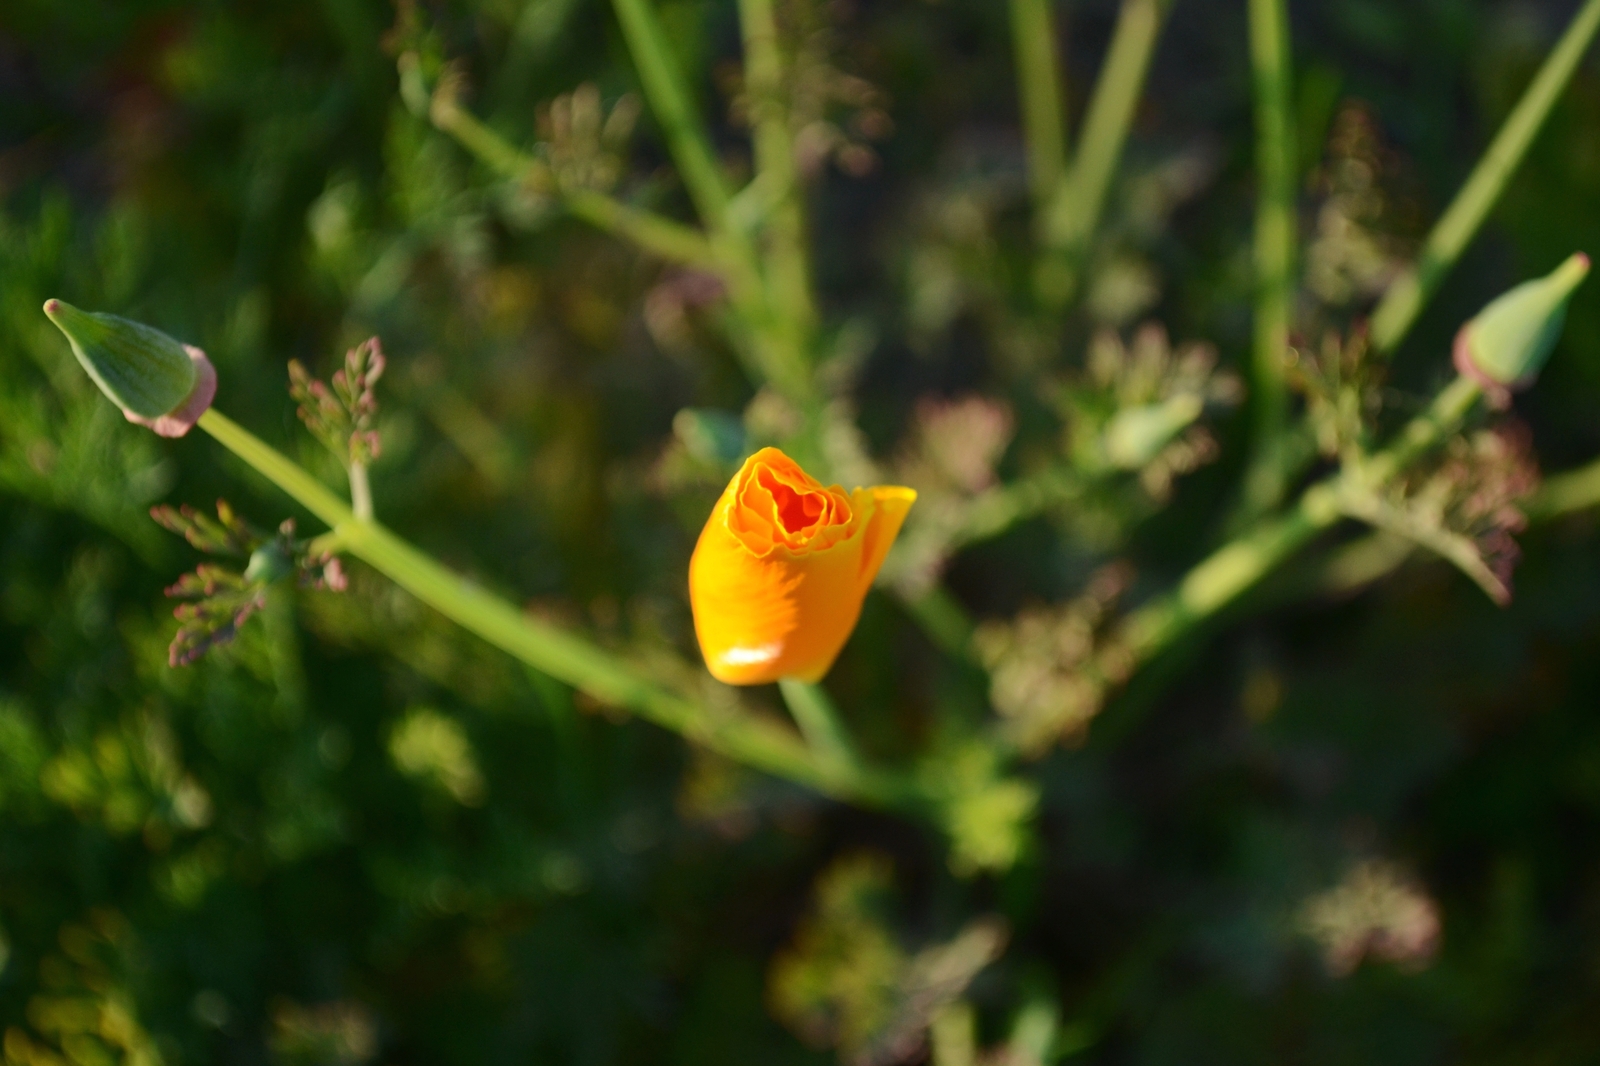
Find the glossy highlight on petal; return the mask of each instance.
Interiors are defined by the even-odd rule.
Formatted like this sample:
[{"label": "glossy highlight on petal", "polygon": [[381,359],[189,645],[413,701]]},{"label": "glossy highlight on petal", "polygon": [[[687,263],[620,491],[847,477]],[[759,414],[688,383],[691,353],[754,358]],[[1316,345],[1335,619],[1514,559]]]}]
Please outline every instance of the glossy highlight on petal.
[{"label": "glossy highlight on petal", "polygon": [[840,486],[823,486],[780,450],[768,447],[749,457],[723,493],[702,532],[690,564],[689,585],[697,635],[709,671],[729,684],[761,684],[788,677],[815,682],[827,672],[856,624],[863,601],[917,494],[912,489],[892,486],[858,488],[847,495]]}]

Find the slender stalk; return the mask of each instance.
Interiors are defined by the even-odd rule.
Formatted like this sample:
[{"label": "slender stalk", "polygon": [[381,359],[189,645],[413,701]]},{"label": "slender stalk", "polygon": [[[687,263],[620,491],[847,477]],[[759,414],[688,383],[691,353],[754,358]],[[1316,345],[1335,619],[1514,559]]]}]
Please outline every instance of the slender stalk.
[{"label": "slender stalk", "polygon": [[1355,476],[1363,487],[1380,486],[1387,483],[1424,455],[1431,451],[1460,426],[1482,395],[1481,387],[1469,378],[1457,376],[1437,394],[1429,409],[1411,420],[1401,431],[1387,449],[1355,468]]},{"label": "slender stalk", "polygon": [[562,199],[571,214],[602,230],[627,240],[643,250],[667,260],[713,271],[723,269],[723,258],[706,238],[691,228],[650,212],[620,202],[605,194],[589,189],[570,189],[562,191]]},{"label": "slender stalk", "polygon": [[1307,491],[1286,515],[1258,521],[1250,532],[1233,540],[1189,571],[1174,591],[1131,614],[1121,628],[1121,643],[1136,661],[1146,661],[1235,600],[1322,531],[1343,517],[1328,487],[1320,484]]},{"label": "slender stalk", "polygon": [[820,685],[785,678],[778,683],[788,708],[808,746],[819,763],[845,773],[858,764],[859,760],[833,701]]},{"label": "slender stalk", "polygon": [[1066,99],[1057,53],[1057,33],[1051,0],[1011,0],[1010,7],[1018,85],[1027,155],[1029,184],[1034,203],[1036,221],[1041,223],[1067,172],[1067,150],[1065,130]]},{"label": "slender stalk", "polygon": [[374,508],[369,475],[366,465],[362,463],[352,463],[348,470],[351,494],[351,508],[356,520],[370,522],[374,517]]},{"label": "slender stalk", "polygon": [[888,808],[920,809],[913,787],[898,777],[851,763],[829,763],[817,757],[792,731],[768,719],[742,714],[718,715],[645,679],[629,664],[577,636],[524,614],[506,601],[452,573],[375,522],[361,521],[344,503],[306,471],[213,408],[200,417],[199,426],[330,527],[343,548],[455,622],[537,670],[570,685],[600,701],[625,708],[720,755],[843,800]]},{"label": "slender stalk", "polygon": [[544,161],[520,152],[487,126],[448,98],[436,97],[431,113],[435,125],[500,173],[525,179],[560,196],[570,213],[659,257],[718,274],[728,288],[729,302],[738,310],[738,321],[729,321],[727,330],[753,380],[777,382],[790,396],[803,396],[809,376],[804,366],[773,348],[765,285],[742,240],[724,234],[714,242],[693,228],[626,204],[591,189],[563,189]]},{"label": "slender stalk", "polygon": [[660,124],[669,149],[706,227],[716,233],[726,230],[729,193],[703,127],[695,117],[681,71],[669,52],[664,30],[649,0],[613,0],[613,6],[639,73],[644,92]]},{"label": "slender stalk", "polygon": [[1265,588],[1253,605],[1271,607],[1310,597],[1340,595],[1364,587],[1393,571],[1411,557],[1417,546],[1412,542],[1388,532],[1377,530],[1340,545],[1273,582],[1270,588]]},{"label": "slender stalk", "polygon": [[1530,522],[1549,520],[1565,515],[1600,507],[1600,459],[1582,467],[1547,478],[1538,492],[1528,500],[1523,509]]},{"label": "slender stalk", "polygon": [[1428,236],[1414,266],[1392,282],[1371,319],[1371,337],[1375,350],[1383,354],[1394,351],[1461,255],[1500,196],[1600,27],[1600,0],[1588,0],[1574,18],[1453,201]]},{"label": "slender stalk", "polygon": [[1051,1052],[1057,1043],[1061,1028],[1059,1012],[1053,1000],[1041,997],[1030,1000],[1018,1013],[1013,1023],[1010,1037],[1007,1044],[1008,1066],[1043,1066],[1056,1060]]},{"label": "slender stalk", "polygon": [[554,190],[570,213],[596,227],[633,243],[641,249],[668,260],[707,269],[720,269],[723,264],[709,240],[692,228],[659,215],[623,203],[594,189],[563,189],[545,162],[518,150],[472,114],[450,101],[440,101],[430,111],[433,123],[493,169],[506,176],[530,180],[539,187]]},{"label": "slender stalk", "polygon": [[1430,409],[1411,421],[1398,435],[1389,448],[1361,464],[1345,468],[1308,489],[1285,515],[1257,522],[1251,531],[1228,543],[1190,571],[1174,591],[1137,610],[1126,619],[1119,633],[1122,648],[1136,662],[1147,661],[1235,601],[1318,534],[1346,516],[1342,496],[1352,492],[1369,492],[1392,479],[1457,429],[1481,396],[1481,387],[1464,377],[1457,377],[1437,395]]},{"label": "slender stalk", "polygon": [[816,323],[802,195],[795,164],[789,112],[785,97],[785,72],[772,0],[739,0],[745,64],[745,89],[750,102],[757,180],[764,183],[773,201],[765,225],[764,265],[771,291],[770,299],[778,319],[779,342],[789,349],[784,358],[802,364],[809,362],[809,347]]},{"label": "slender stalk", "polygon": [[1090,100],[1079,146],[1046,220],[1046,239],[1053,252],[1063,260],[1065,271],[1057,274],[1052,291],[1045,294],[1055,307],[1066,306],[1075,291],[1082,259],[1099,221],[1112,177],[1121,159],[1161,27],[1171,0],[1124,0],[1107,58]]},{"label": "slender stalk", "polygon": [[[1360,589],[1392,573],[1412,557],[1418,545],[1414,542],[1380,530],[1336,548],[1289,580],[1274,586],[1268,604],[1283,603],[1314,596],[1336,595]],[[1531,526],[1552,521],[1569,515],[1600,507],[1600,459],[1577,469],[1549,477],[1535,493],[1520,505]]]},{"label": "slender stalk", "polygon": [[1286,0],[1249,0],[1250,36],[1254,86],[1258,188],[1254,246],[1256,292],[1251,394],[1255,426],[1254,455],[1244,481],[1244,513],[1253,516],[1271,509],[1283,497],[1289,472],[1284,439],[1288,423],[1287,358],[1295,284],[1294,269],[1296,250],[1296,152],[1291,121],[1291,64]]}]

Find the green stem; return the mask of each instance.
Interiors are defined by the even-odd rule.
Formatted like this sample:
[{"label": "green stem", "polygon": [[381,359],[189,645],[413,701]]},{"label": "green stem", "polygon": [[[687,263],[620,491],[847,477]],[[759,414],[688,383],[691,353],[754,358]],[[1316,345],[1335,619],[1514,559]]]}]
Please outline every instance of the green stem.
[{"label": "green stem", "polygon": [[1254,81],[1258,191],[1254,251],[1257,290],[1256,295],[1251,398],[1255,419],[1255,453],[1244,483],[1244,512],[1252,517],[1272,509],[1284,495],[1288,473],[1284,438],[1288,421],[1287,356],[1295,285],[1294,266],[1296,247],[1296,159],[1291,117],[1291,66],[1286,0],[1250,0],[1250,39]]},{"label": "green stem", "polygon": [[433,123],[490,167],[504,175],[533,181],[538,187],[554,190],[571,214],[666,260],[718,271],[723,266],[711,243],[693,228],[624,203],[593,189],[563,189],[548,166],[541,160],[520,151],[470,113],[449,101],[439,101],[430,111]]},{"label": "green stem", "polygon": [[664,30],[649,0],[613,0],[613,5],[640,77],[641,82],[686,187],[708,229],[719,233],[726,230],[729,193],[703,127],[695,118],[682,74],[670,54]]},{"label": "green stem", "polygon": [[731,238],[714,243],[691,227],[625,204],[592,189],[562,189],[548,166],[543,161],[519,151],[479,120],[446,98],[436,98],[431,111],[433,123],[498,172],[530,181],[560,197],[570,213],[653,254],[717,274],[727,287],[730,305],[737,309],[739,319],[727,331],[753,380],[777,382],[789,396],[804,396],[808,373],[792,359],[784,360],[783,346],[771,343],[770,314],[765,286],[742,241]]},{"label": "green stem", "polygon": [[1456,376],[1435,398],[1429,409],[1411,420],[1397,436],[1389,448],[1356,467],[1354,476],[1366,487],[1377,487],[1386,484],[1439,444],[1459,427],[1482,396],[1482,389],[1477,383],[1463,376]]},{"label": "green stem", "polygon": [[[1399,568],[1415,553],[1417,545],[1413,542],[1380,530],[1340,546],[1290,580],[1285,581],[1273,589],[1267,605],[1284,603],[1315,596],[1346,594],[1371,584]],[[1551,521],[1576,513],[1600,507],[1600,459],[1579,468],[1549,477],[1535,493],[1520,505],[1531,526]]]},{"label": "green stem", "polygon": [[765,184],[773,201],[764,222],[764,261],[773,309],[779,319],[780,341],[786,348],[785,361],[808,364],[810,340],[816,325],[802,197],[795,164],[789,112],[785,100],[785,74],[772,0],[739,0],[745,62],[745,88],[750,102],[757,180]]},{"label": "green stem", "polygon": [[1334,596],[1348,593],[1372,583],[1396,569],[1412,555],[1416,547],[1415,543],[1379,529],[1338,546],[1275,582],[1270,589],[1264,589],[1258,604],[1270,607],[1316,596]]},{"label": "green stem", "polygon": [[374,517],[374,508],[369,476],[367,468],[364,463],[352,463],[348,470],[351,495],[351,507],[353,515],[360,521],[372,521]]},{"label": "green stem", "polygon": [[428,605],[528,665],[583,692],[601,702],[625,708],[720,755],[846,801],[889,808],[918,809],[914,790],[899,777],[851,764],[828,764],[812,753],[792,731],[768,719],[745,714],[715,714],[641,676],[632,666],[588,642],[520,611],[506,601],[452,573],[375,522],[360,521],[341,500],[306,471],[213,408],[200,417],[199,426],[330,527],[343,547]]},{"label": "green stem", "polygon": [[1530,522],[1545,521],[1580,511],[1600,507],[1600,460],[1596,460],[1580,468],[1549,477],[1523,508]]},{"label": "green stem", "polygon": [[1048,300],[1058,308],[1067,305],[1075,291],[1082,260],[1099,221],[1112,177],[1121,159],[1169,0],[1124,0],[1107,58],[1090,100],[1079,145],[1070,170],[1059,189],[1046,220],[1046,240],[1065,267],[1058,273]]},{"label": "green stem", "polygon": [[1437,395],[1429,410],[1412,420],[1398,435],[1389,448],[1365,462],[1341,470],[1308,489],[1285,516],[1259,521],[1250,532],[1225,545],[1191,570],[1174,591],[1137,610],[1126,619],[1120,630],[1121,647],[1137,662],[1147,661],[1235,601],[1311,540],[1345,516],[1342,498],[1347,492],[1370,492],[1390,481],[1458,428],[1482,395],[1480,387],[1465,377],[1457,377]]},{"label": "green stem", "polygon": [[1587,0],[1546,60],[1458,194],[1428,236],[1414,266],[1392,282],[1371,319],[1371,338],[1376,351],[1390,354],[1401,341],[1465,249],[1500,196],[1600,27],[1600,0]]},{"label": "green stem", "polygon": [[1018,84],[1027,154],[1027,166],[1036,219],[1040,224],[1066,173],[1065,94],[1057,54],[1057,35],[1051,0],[1011,0],[1010,6]]},{"label": "green stem", "polygon": [[786,678],[779,682],[780,691],[801,733],[818,762],[841,772],[847,772],[859,762],[836,707],[821,685]]},{"label": "green stem", "polygon": [[1251,532],[1232,541],[1190,570],[1174,591],[1131,614],[1121,628],[1122,644],[1136,661],[1147,661],[1187,632],[1201,624],[1244,593],[1315,536],[1339,520],[1341,513],[1326,486],[1318,485],[1307,491],[1286,515],[1258,521]]},{"label": "green stem", "polygon": [[571,189],[562,191],[562,199],[572,215],[600,229],[627,240],[642,249],[667,260],[712,271],[723,269],[723,259],[709,241],[694,229],[655,214],[620,202],[605,194],[589,189]]}]

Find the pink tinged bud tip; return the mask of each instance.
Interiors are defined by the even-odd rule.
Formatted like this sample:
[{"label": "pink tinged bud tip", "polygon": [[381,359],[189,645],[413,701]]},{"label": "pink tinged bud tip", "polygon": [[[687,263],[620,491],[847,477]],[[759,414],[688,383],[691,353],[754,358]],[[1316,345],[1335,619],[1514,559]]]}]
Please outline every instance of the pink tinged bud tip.
[{"label": "pink tinged bud tip", "polygon": [[124,409],[125,418],[130,422],[148,427],[160,436],[170,438],[180,438],[188,432],[211,405],[215,396],[217,384],[216,371],[204,352],[199,348],[185,344],[183,348],[192,362],[196,372],[195,386],[181,406],[167,414],[150,419]]}]

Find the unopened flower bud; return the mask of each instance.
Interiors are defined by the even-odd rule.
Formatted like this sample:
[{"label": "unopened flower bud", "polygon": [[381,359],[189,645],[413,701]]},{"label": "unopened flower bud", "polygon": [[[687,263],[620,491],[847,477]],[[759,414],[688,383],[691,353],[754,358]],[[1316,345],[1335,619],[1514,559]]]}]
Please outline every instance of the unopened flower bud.
[{"label": "unopened flower bud", "polygon": [[1459,372],[1481,384],[1492,401],[1502,406],[1509,401],[1509,392],[1529,386],[1542,368],[1562,329],[1569,299],[1590,270],[1589,257],[1577,252],[1546,277],[1523,283],[1494,300],[1460,330],[1455,341],[1454,362]]},{"label": "unopened flower bud", "polygon": [[77,359],[106,396],[121,408],[127,419],[168,437],[182,437],[210,405],[216,390],[216,372],[203,352],[146,325],[108,314],[85,312],[54,298],[45,303],[44,312],[67,338]]}]

